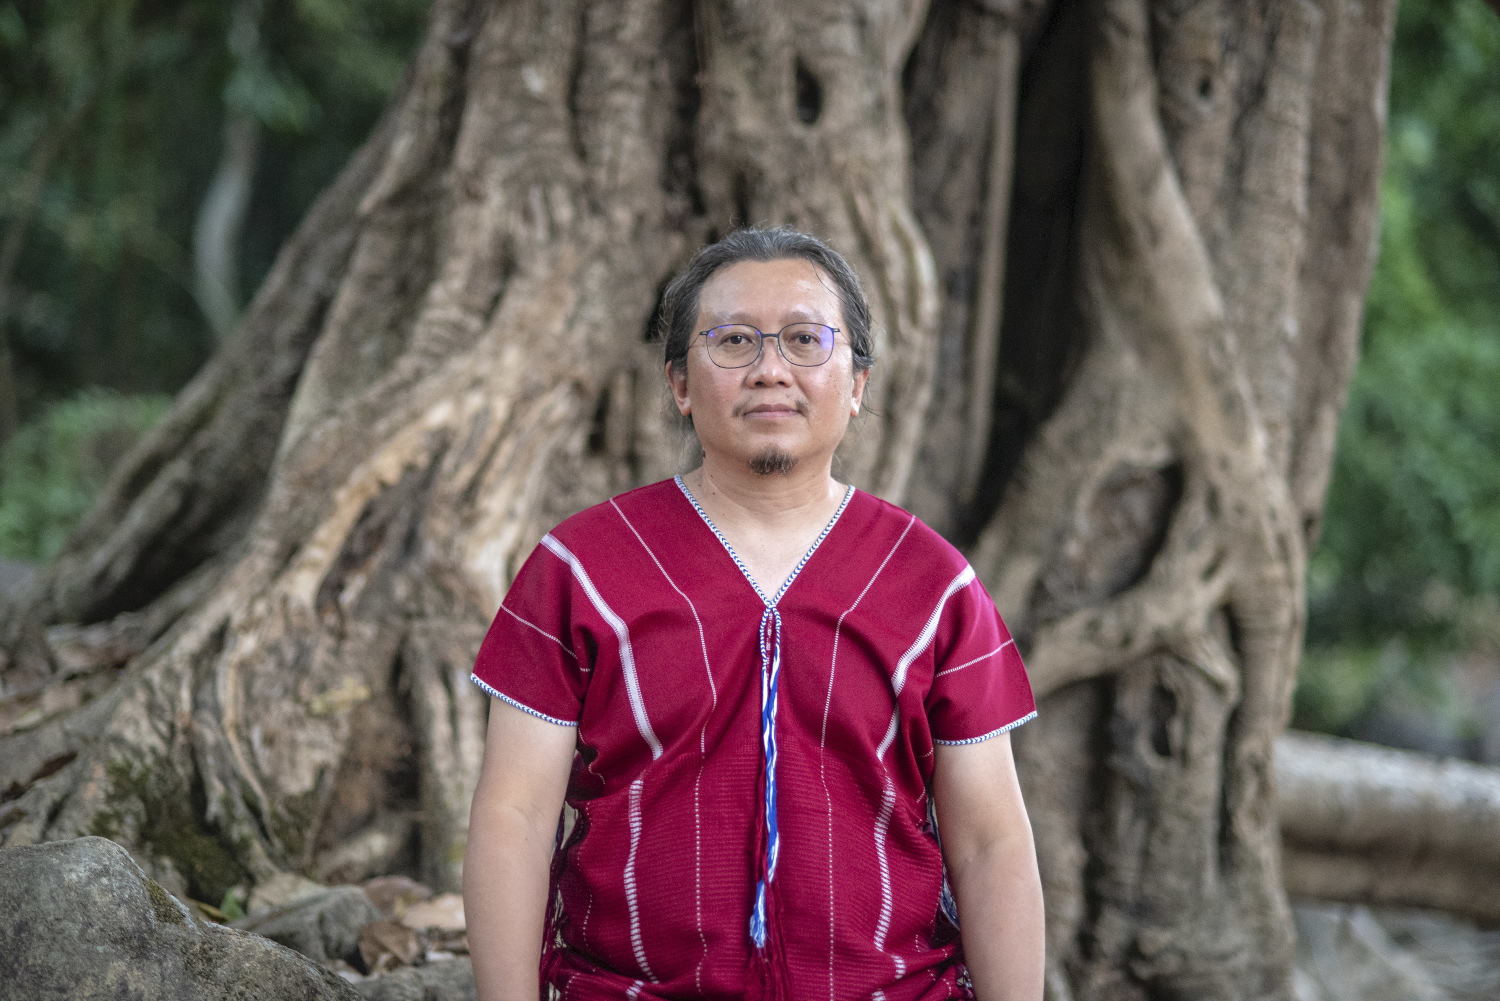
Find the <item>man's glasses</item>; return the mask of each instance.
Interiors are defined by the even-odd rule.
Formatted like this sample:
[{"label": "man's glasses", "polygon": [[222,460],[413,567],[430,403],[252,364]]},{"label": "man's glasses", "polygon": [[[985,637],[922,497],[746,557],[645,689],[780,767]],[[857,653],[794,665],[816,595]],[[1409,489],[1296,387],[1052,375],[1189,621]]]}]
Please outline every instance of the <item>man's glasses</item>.
[{"label": "man's glasses", "polygon": [[778,332],[768,334],[748,324],[725,324],[698,333],[706,339],[708,357],[718,367],[732,369],[750,366],[760,358],[766,338],[775,338],[782,357],[790,364],[803,367],[814,367],[824,364],[831,356],[839,328],[813,322],[800,322],[787,325]]}]

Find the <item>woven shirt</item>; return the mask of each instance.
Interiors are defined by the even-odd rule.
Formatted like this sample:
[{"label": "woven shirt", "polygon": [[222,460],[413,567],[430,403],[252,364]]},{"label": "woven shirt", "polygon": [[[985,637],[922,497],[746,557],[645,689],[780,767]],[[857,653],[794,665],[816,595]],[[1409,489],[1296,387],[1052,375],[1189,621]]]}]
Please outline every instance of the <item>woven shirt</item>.
[{"label": "woven shirt", "polygon": [[577,750],[566,795],[577,816],[555,859],[542,976],[565,999],[878,999],[884,1001],[970,997],[930,797],[935,743],[976,743],[1031,720],[1036,710],[1021,658],[991,599],[962,555],[912,514],[854,488],[777,594],[763,594],[679,477],[631,491],[569,518],[545,536],[517,574],[478,652],[472,678],[486,693],[554,724],[577,727]]}]

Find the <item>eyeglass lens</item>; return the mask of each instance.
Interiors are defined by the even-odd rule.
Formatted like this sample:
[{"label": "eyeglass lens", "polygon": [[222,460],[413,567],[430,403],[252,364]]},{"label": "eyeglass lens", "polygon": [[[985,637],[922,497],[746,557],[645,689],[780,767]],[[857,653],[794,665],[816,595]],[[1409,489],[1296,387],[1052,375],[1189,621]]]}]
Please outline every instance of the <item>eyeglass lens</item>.
[{"label": "eyeglass lens", "polygon": [[777,333],[763,333],[753,326],[738,324],[720,326],[704,332],[710,359],[723,368],[747,367],[759,358],[764,338],[775,338],[784,358],[792,364],[802,366],[817,366],[827,361],[831,354],[835,338],[834,328],[821,324],[805,322],[790,324]]}]

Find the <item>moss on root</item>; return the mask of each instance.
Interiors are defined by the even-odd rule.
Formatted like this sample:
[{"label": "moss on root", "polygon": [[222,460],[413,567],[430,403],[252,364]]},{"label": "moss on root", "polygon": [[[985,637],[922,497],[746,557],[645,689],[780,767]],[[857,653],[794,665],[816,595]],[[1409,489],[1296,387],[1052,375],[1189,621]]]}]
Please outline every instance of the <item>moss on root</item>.
[{"label": "moss on root", "polygon": [[172,863],[187,881],[187,892],[200,899],[218,900],[234,885],[246,882],[249,874],[222,837],[205,827],[194,805],[197,798],[176,773],[166,770],[152,770],[123,759],[108,763],[106,770],[110,782],[109,807],[99,812],[90,826],[91,833],[115,839],[126,828],[125,811],[138,812],[136,840],[141,851]]}]

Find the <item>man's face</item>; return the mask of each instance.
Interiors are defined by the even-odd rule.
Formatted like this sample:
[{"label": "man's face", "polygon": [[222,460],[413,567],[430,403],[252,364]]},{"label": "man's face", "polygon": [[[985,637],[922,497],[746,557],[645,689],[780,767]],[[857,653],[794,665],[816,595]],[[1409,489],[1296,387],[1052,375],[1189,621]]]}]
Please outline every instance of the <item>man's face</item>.
[{"label": "man's face", "polygon": [[[836,449],[861,398],[867,372],[854,373],[847,331],[840,330],[830,360],[816,367],[793,366],[782,355],[773,337],[765,343],[757,360],[746,368],[719,368],[709,359],[705,338],[693,335],[684,373],[667,366],[667,376],[680,412],[690,416],[706,456],[728,463],[742,463],[763,472],[787,472],[786,463],[825,463]],[[815,322],[843,328],[841,302],[822,272],[805,259],[795,258],[767,262],[744,261],[722,268],[711,277],[700,292],[695,332],[730,323],[748,324],[772,334],[795,322]]]}]

